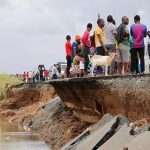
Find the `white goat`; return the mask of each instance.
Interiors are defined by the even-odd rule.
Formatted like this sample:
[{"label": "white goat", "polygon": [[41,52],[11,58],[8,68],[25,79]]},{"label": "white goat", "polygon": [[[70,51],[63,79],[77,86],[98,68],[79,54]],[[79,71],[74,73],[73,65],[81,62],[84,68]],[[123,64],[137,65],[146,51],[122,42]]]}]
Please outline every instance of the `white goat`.
[{"label": "white goat", "polygon": [[104,56],[98,55],[90,56],[89,54],[89,59],[92,65],[91,70],[91,74],[90,72],[91,76],[94,76],[93,72],[95,67],[98,66],[104,66],[105,68],[105,76],[108,76],[108,68],[111,64],[114,59],[115,59],[116,53],[110,53],[109,56]]}]

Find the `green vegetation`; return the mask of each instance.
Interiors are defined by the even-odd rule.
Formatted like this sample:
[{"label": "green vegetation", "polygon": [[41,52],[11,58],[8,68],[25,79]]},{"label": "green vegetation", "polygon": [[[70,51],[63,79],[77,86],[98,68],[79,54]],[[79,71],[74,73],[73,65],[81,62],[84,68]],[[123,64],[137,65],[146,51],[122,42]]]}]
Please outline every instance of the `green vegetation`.
[{"label": "green vegetation", "polygon": [[23,82],[21,80],[16,78],[16,77],[4,74],[0,74],[0,100],[4,95],[4,89],[5,91],[6,84],[13,85],[18,84]]}]

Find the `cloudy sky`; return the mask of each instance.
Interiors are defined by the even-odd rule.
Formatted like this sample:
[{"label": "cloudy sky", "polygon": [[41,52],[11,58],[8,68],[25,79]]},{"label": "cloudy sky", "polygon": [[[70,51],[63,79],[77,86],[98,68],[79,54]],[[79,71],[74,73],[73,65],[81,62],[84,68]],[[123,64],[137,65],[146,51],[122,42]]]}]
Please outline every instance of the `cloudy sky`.
[{"label": "cloudy sky", "polygon": [[119,25],[122,16],[126,15],[130,17],[131,24],[133,21],[133,16],[139,13],[142,17],[142,22],[146,24],[150,28],[150,0],[84,0],[0,0],[0,72],[13,73],[20,73],[27,70],[34,70],[38,64],[45,64],[46,68],[50,68],[53,63],[60,61],[65,61],[65,48],[64,50],[65,36],[66,34],[70,34],[73,39],[76,34],[82,35],[86,27],[86,24],[89,22],[93,23],[95,29],[98,12],[100,13],[102,18],[106,19],[106,15],[112,14]]}]

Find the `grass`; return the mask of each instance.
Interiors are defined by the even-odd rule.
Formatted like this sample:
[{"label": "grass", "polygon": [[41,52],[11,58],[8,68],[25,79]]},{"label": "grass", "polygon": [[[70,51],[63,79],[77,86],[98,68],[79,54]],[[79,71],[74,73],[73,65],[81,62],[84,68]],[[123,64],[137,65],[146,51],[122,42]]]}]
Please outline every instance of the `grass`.
[{"label": "grass", "polygon": [[6,86],[6,84],[13,85],[18,84],[23,82],[21,80],[16,78],[16,77],[4,74],[0,74],[0,99],[4,94],[4,90]]}]

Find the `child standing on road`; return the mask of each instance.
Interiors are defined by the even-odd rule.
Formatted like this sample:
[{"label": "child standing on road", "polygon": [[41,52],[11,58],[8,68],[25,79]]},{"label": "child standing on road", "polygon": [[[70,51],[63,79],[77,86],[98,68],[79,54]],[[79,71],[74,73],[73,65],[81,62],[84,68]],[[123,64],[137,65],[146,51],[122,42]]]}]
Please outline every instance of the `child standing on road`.
[{"label": "child standing on road", "polygon": [[76,52],[76,56],[74,57],[73,64],[74,69],[77,76],[77,77],[85,75],[84,74],[84,62],[85,62],[83,57],[82,56],[82,50],[80,49],[79,48]]}]

